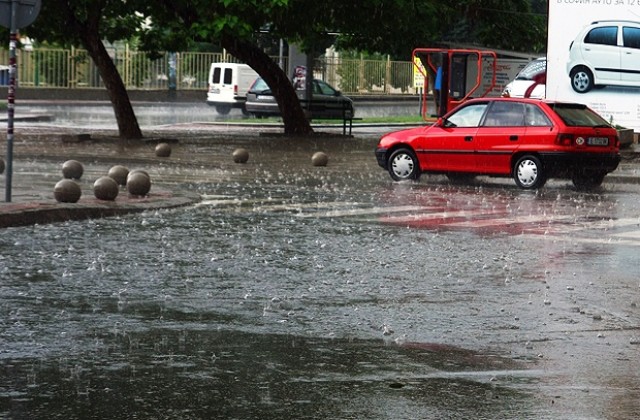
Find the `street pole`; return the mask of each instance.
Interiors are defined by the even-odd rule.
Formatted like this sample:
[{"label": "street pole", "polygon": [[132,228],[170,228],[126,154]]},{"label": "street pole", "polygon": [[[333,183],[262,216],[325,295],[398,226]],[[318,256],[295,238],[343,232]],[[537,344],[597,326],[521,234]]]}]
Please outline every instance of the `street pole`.
[{"label": "street pole", "polygon": [[18,0],[12,0],[11,7],[10,44],[9,45],[9,78],[8,101],[7,138],[7,150],[5,197],[5,202],[11,202],[12,196],[13,151],[14,131],[15,99],[16,83],[17,61],[16,46],[17,48],[17,22]]},{"label": "street pole", "polygon": [[17,47],[18,29],[22,28],[29,25],[34,22],[38,15],[41,7],[41,0],[0,0],[0,26],[10,28],[9,58],[9,78],[8,99],[7,143],[6,182],[5,195],[6,202],[11,202],[11,193],[13,166],[14,117],[15,113],[16,76],[17,72],[17,58],[16,51]]}]

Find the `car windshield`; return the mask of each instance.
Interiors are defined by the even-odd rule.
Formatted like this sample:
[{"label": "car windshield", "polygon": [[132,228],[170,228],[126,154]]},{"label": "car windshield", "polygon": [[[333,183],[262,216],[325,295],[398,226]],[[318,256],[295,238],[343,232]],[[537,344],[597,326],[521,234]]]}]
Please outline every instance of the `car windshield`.
[{"label": "car windshield", "polygon": [[534,77],[546,71],[546,59],[541,60],[535,60],[526,65],[517,75],[516,80],[534,80]]},{"label": "car windshield", "polygon": [[564,122],[568,126],[592,127],[603,126],[609,127],[610,125],[605,119],[584,105],[580,104],[562,103],[556,103],[554,104],[550,104],[550,106]]},{"label": "car windshield", "polygon": [[250,89],[250,92],[255,93],[265,94],[271,92],[269,87],[265,81],[261,78],[258,78],[253,84]]}]

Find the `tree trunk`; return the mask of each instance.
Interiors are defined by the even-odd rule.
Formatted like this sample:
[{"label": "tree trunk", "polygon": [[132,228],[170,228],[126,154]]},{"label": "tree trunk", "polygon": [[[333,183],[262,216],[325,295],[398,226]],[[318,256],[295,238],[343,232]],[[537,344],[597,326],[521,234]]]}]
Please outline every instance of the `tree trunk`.
[{"label": "tree trunk", "polygon": [[136,117],[123,81],[116,67],[99,37],[99,33],[85,33],[83,37],[84,44],[89,54],[98,68],[101,77],[104,83],[114,110],[119,132],[119,137],[123,139],[141,139],[143,136]]},{"label": "tree trunk", "polygon": [[290,135],[305,135],[313,132],[309,121],[306,117],[295,91],[285,72],[266,54],[254,44],[227,36],[222,38],[222,46],[230,53],[254,69],[264,80],[269,86],[278,104],[283,121],[285,134]]}]

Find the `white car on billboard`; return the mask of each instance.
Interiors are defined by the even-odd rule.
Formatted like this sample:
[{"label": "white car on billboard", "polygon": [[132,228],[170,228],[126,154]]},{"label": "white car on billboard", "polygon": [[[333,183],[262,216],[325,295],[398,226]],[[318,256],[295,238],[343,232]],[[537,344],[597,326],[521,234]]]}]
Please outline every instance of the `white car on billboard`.
[{"label": "white car on billboard", "polygon": [[640,22],[619,20],[602,20],[593,22],[582,29],[570,45],[570,53],[567,68],[573,90],[578,93],[585,93],[595,88],[610,86],[621,86],[640,87]]}]

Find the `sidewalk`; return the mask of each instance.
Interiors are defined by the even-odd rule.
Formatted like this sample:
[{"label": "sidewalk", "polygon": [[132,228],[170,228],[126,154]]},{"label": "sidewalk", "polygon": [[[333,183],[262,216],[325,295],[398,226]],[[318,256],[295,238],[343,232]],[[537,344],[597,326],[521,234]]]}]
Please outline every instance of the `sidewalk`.
[{"label": "sidewalk", "polygon": [[[0,174],[0,228],[31,225],[110,216],[190,205],[199,202],[200,196],[196,193],[179,189],[186,183],[210,182],[230,177],[255,176],[255,173],[249,173],[246,166],[235,164],[230,157],[236,147],[260,148],[260,159],[273,162],[281,158],[279,153],[285,146],[272,139],[264,141],[254,128],[230,127],[223,125],[214,128],[209,124],[205,128],[192,125],[157,133],[146,139],[146,143],[130,146],[122,146],[112,132],[91,134],[89,141],[77,141],[77,136],[58,129],[53,134],[50,128],[34,128],[15,136],[11,202],[6,202],[6,173]],[[144,169],[151,175],[152,187],[148,195],[142,198],[130,197],[123,186],[114,202],[95,199],[92,183],[117,163],[131,169]],[[62,163],[72,158],[83,163],[84,173],[79,182],[83,195],[77,203],[58,203],[53,196],[54,185],[62,178]],[[634,145],[622,150],[623,159],[618,169],[607,176],[604,183],[627,183],[640,184],[640,146]],[[370,135],[366,138],[337,139],[308,139],[309,144],[304,147],[299,138],[296,144],[304,153],[323,142],[328,145],[340,142],[340,148],[350,147],[347,142],[361,149],[372,150],[377,138]],[[155,157],[155,145],[160,141],[175,142],[174,151],[169,159]],[[371,164],[376,170],[375,158],[371,152]]]}]

